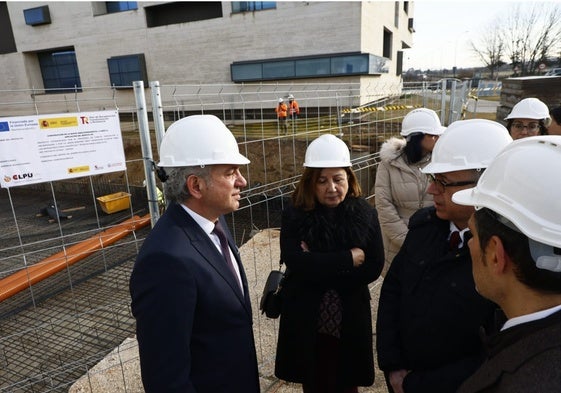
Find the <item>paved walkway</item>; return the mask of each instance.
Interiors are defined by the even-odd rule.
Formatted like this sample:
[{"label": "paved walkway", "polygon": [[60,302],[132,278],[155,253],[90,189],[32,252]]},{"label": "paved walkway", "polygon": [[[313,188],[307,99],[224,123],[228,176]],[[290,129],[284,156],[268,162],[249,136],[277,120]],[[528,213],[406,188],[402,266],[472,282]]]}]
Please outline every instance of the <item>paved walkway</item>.
[{"label": "paved walkway", "polygon": [[[288,383],[278,380],[274,375],[274,361],[278,328],[278,320],[271,320],[260,314],[258,305],[266,278],[271,269],[277,267],[280,254],[279,249],[279,229],[268,229],[259,232],[241,247],[240,250],[250,287],[254,317],[254,327],[262,393],[294,393],[301,392],[301,385]],[[69,393],[144,393],[140,379],[140,371],[138,359],[138,346],[135,338],[128,338],[117,348],[107,356],[74,384],[70,389]],[[373,386],[369,387],[359,388],[359,393],[382,393],[387,392],[381,371],[376,370],[376,380]],[[371,284],[373,315],[373,326],[375,320],[380,288],[382,280],[380,279]]]}]

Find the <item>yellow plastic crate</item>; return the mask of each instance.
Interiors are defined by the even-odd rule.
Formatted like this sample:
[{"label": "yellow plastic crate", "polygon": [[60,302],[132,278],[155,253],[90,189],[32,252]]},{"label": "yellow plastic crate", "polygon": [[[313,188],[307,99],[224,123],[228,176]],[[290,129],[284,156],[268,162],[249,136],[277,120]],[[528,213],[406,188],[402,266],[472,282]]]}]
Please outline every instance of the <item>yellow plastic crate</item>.
[{"label": "yellow plastic crate", "polygon": [[128,209],[130,206],[130,194],[125,192],[119,192],[115,193],[102,196],[96,198],[100,203],[102,209],[105,213],[109,214]]}]

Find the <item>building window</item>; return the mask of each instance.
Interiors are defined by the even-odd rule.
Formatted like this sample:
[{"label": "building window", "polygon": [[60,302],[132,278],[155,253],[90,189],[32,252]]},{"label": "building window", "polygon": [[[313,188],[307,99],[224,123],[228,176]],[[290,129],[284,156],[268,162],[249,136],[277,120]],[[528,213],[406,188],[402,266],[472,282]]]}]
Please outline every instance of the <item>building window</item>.
[{"label": "building window", "polygon": [[397,0],[394,4],[394,24],[396,28],[399,28],[399,18],[400,6],[398,1]]},{"label": "building window", "polygon": [[48,93],[58,93],[68,91],[68,89],[77,89],[81,92],[81,83],[76,58],[75,52],[73,48],[68,48],[70,49],[45,52],[38,53],[38,58],[43,80],[44,87]]},{"label": "building window", "polygon": [[326,76],[331,74],[331,63],[330,58],[317,58],[315,59],[309,59],[297,60],[295,61],[296,71],[296,75],[322,76]]},{"label": "building window", "polygon": [[49,9],[47,5],[28,9],[23,10],[25,22],[28,25],[34,26],[46,24],[50,24],[51,22]]},{"label": "building window", "polygon": [[122,2],[116,1],[114,2],[105,2],[106,6],[106,9],[107,13],[114,13],[138,9],[137,2]]},{"label": "building window", "polygon": [[414,20],[413,18],[409,18],[408,21],[408,27],[409,31],[413,33],[415,32],[414,25]]},{"label": "building window", "polygon": [[402,75],[403,69],[403,51],[397,51],[396,66],[396,76]]},{"label": "building window", "polygon": [[132,81],[143,81],[146,86],[148,83],[144,54],[133,54],[135,55],[130,55],[114,57],[107,59],[110,81],[111,85],[117,87],[124,87],[128,88],[132,87]]},{"label": "building window", "polygon": [[253,11],[257,11],[269,9],[276,9],[276,2],[232,2],[232,13],[247,12]]},{"label": "building window", "polygon": [[392,40],[393,36],[392,32],[386,29],[384,29],[383,40],[383,57],[390,59],[391,59],[392,49]]},{"label": "building window", "polygon": [[347,56],[335,57],[331,59],[331,74],[335,75],[365,74],[368,73],[368,60],[369,60],[367,55],[355,55],[353,56]]},{"label": "building window", "polygon": [[155,27],[181,23],[185,23],[216,18],[221,18],[223,15],[221,2],[174,2],[144,7],[146,15],[147,27]]},{"label": "building window", "polygon": [[404,11],[407,15],[409,12],[409,1],[404,1],[403,6]]},{"label": "building window", "polygon": [[15,42],[10,18],[6,2],[0,2],[0,54],[5,54],[10,53],[17,52],[17,48]]},{"label": "building window", "polygon": [[295,79],[321,77],[332,77],[348,75],[376,75],[389,72],[385,66],[386,60],[378,56],[366,53],[346,53],[342,54],[323,55],[294,58],[236,62],[231,65],[231,79],[235,82],[287,79]]}]

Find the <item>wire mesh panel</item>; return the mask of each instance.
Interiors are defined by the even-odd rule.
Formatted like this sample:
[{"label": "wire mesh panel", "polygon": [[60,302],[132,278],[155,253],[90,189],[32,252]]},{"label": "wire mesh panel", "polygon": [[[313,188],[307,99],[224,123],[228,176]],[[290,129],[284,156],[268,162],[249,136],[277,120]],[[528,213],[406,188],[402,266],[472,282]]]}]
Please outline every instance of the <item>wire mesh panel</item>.
[{"label": "wire mesh panel", "polygon": [[[126,163],[126,170],[107,174],[0,189],[0,310],[0,392],[36,392],[67,391],[77,379],[85,375],[91,388],[95,365],[120,344],[134,337],[135,326],[129,305],[128,281],[135,257],[151,226],[126,224],[131,220],[138,222],[149,214],[144,168],[154,164],[141,153],[137,107],[131,92],[108,88],[84,88],[79,92],[69,91],[63,94],[39,94],[33,91],[0,92],[0,117],[118,109]],[[249,184],[243,192],[239,210],[226,217],[238,245],[260,246],[250,241],[257,232],[279,228],[281,212],[299,179],[306,147],[314,139],[324,133],[334,134],[346,142],[350,149],[353,165],[366,198],[371,200],[380,145],[391,136],[398,134],[403,116],[413,108],[427,107],[440,111],[442,92],[425,83],[407,84],[371,84],[333,83],[325,84],[186,85],[160,86],[161,113],[150,113],[150,119],[163,118],[165,128],[179,118],[193,114],[214,114],[224,121],[239,142],[241,152],[252,161],[243,172]],[[272,371],[277,322],[265,319],[257,311],[264,274],[278,264],[278,244],[273,241],[267,245],[276,249],[253,254],[243,263],[248,267],[251,296],[254,307],[256,344],[263,386],[274,379]],[[287,98],[291,93],[300,105],[300,116],[290,120],[285,134],[279,126],[274,109],[279,98]],[[130,204],[123,210],[108,213],[100,204],[99,197],[120,192],[130,194]],[[152,120],[150,120],[153,160],[157,164],[158,148]],[[123,371],[138,358],[115,356]],[[108,244],[103,243],[105,234],[122,232],[123,236]],[[135,391],[130,382],[106,391]],[[47,206],[55,206],[56,216],[48,215]],[[17,291],[8,291],[19,283],[24,285]]]}]

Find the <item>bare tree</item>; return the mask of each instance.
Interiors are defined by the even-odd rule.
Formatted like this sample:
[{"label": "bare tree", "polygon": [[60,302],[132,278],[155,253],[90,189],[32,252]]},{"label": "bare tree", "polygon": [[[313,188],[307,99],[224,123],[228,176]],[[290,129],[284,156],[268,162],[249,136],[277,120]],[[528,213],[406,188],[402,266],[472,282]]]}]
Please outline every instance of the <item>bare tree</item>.
[{"label": "bare tree", "polygon": [[522,75],[531,75],[537,72],[539,64],[559,53],[560,48],[555,46],[561,41],[561,6],[555,2],[534,2],[530,3],[519,3],[509,10],[505,10],[505,14],[491,22],[481,35],[479,40],[471,43],[472,49],[491,72],[491,77],[494,77],[494,71],[504,64],[504,60],[508,59],[515,73]]},{"label": "bare tree", "polygon": [[540,63],[547,61],[561,38],[561,7],[555,3],[532,3],[527,5],[517,4],[506,17],[501,36],[505,46],[506,52],[514,71],[522,75],[530,75],[535,74]]},{"label": "bare tree", "polygon": [[477,42],[471,41],[471,45],[472,49],[477,55],[483,63],[485,67],[489,69],[491,73],[490,77],[493,79],[495,74],[495,69],[498,72],[499,67],[505,64],[503,60],[505,48],[501,33],[500,19],[495,19],[485,30],[481,37]]}]

